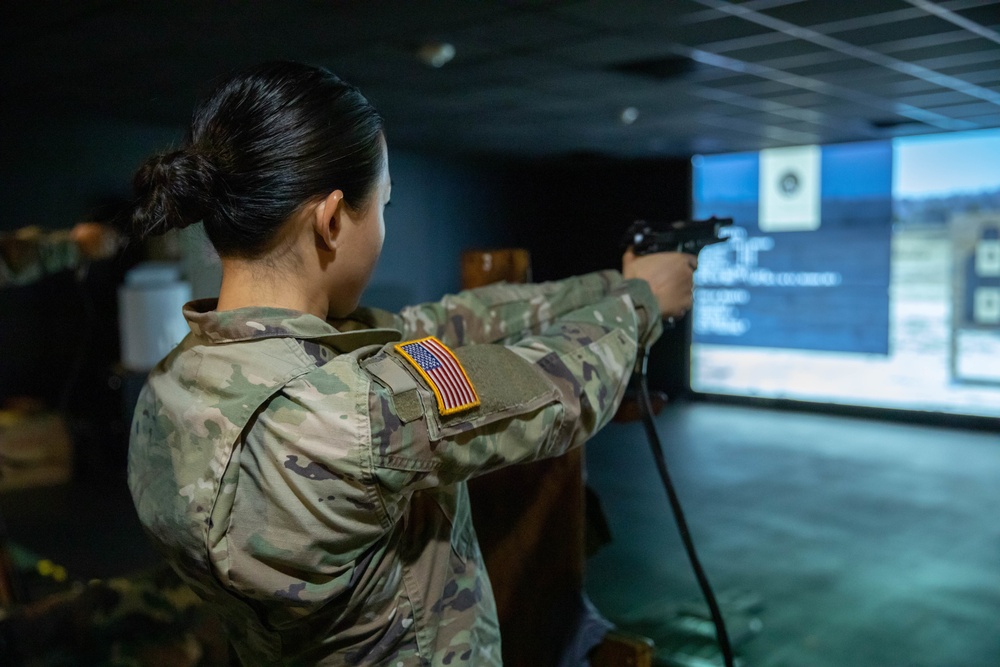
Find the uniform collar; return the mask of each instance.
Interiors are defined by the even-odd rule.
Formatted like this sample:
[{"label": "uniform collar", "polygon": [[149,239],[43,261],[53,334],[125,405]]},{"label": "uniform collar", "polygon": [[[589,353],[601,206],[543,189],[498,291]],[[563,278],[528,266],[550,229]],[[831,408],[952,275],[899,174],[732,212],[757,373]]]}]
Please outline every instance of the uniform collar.
[{"label": "uniform collar", "polygon": [[368,344],[383,344],[401,339],[401,333],[394,329],[369,329],[347,332],[341,332],[327,322],[314,315],[294,310],[269,307],[248,307],[225,311],[216,311],[217,299],[200,299],[184,304],[183,313],[193,334],[205,338],[214,343],[225,343],[282,337],[315,340],[329,344],[343,352]]}]

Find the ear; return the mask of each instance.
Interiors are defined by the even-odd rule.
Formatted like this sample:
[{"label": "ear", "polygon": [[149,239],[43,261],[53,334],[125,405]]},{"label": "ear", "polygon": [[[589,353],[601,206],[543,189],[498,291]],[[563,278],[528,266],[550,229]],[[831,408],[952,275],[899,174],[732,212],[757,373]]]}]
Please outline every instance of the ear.
[{"label": "ear", "polygon": [[312,225],[317,238],[317,243],[331,251],[336,250],[338,240],[343,227],[343,220],[344,210],[346,206],[343,202],[343,191],[335,190],[323,199],[316,203],[312,211]]}]

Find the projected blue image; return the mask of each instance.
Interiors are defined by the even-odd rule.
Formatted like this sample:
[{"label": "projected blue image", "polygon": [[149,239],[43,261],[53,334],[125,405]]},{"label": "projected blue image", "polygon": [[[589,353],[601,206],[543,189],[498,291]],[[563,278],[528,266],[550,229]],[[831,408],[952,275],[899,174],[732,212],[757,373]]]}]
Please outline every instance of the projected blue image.
[{"label": "projected blue image", "polygon": [[[735,219],[728,244],[708,248],[702,253],[697,279],[694,340],[703,343],[887,354],[892,206],[892,149],[887,141],[827,147],[812,151],[813,156],[777,151],[763,155],[755,153],[697,158],[695,165],[695,217],[721,216]],[[795,203],[797,190],[812,188]]]},{"label": "projected blue image", "polygon": [[939,247],[950,265],[947,275],[938,279],[951,285],[950,291],[937,300],[923,298],[925,308],[941,302],[950,314],[945,319],[947,326],[940,348],[948,351],[950,380],[957,385],[995,387],[1000,394],[1000,131],[960,133],[951,137],[923,137],[896,142],[895,151],[896,170],[894,175],[895,215],[900,231],[912,238],[920,238],[926,248]]},{"label": "projected blue image", "polygon": [[735,218],[728,243],[707,247],[700,258],[693,315],[692,389],[703,392],[1000,417],[1000,129],[831,146],[814,146],[694,158],[694,211],[697,218],[713,215]]}]

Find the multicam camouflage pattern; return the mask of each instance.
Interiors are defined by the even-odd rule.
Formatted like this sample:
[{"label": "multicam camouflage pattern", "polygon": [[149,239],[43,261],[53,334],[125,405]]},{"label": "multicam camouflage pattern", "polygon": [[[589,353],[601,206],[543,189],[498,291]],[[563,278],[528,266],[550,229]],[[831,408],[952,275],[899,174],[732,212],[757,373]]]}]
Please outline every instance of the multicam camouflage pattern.
[{"label": "multicam camouflage pattern", "polygon": [[[212,302],[193,302],[184,310],[193,331],[151,374],[135,412],[129,456],[129,482],[141,520],[178,572],[219,614],[242,661],[248,665],[501,665],[500,642],[494,602],[472,524],[465,479],[500,466],[558,454],[582,443],[613,416],[633,366],[639,342],[649,343],[660,331],[655,302],[646,284],[604,272],[542,285],[500,285],[469,291],[393,315],[369,310],[336,325],[293,311],[259,308],[217,313]],[[434,335],[453,348],[483,400],[476,408],[441,418],[431,389],[392,348],[392,342]]]}]

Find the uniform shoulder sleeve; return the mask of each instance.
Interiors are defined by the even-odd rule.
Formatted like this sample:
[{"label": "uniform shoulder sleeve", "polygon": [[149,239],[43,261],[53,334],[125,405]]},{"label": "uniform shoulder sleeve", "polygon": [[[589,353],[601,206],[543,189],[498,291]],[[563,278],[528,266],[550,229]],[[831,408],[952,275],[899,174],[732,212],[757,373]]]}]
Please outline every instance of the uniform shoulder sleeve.
[{"label": "uniform shoulder sleeve", "polygon": [[[609,420],[617,408],[634,365],[639,345],[657,324],[640,314],[650,307],[648,289],[624,280],[616,291],[556,318],[538,334],[525,336],[512,345],[478,344],[452,348],[436,338],[425,338],[386,347],[362,363],[362,369],[372,377],[369,405],[374,463],[381,483],[397,492],[408,486],[422,487],[462,480],[503,466],[560,454],[586,440]],[[433,357],[436,346],[444,349],[454,362]]]}]

